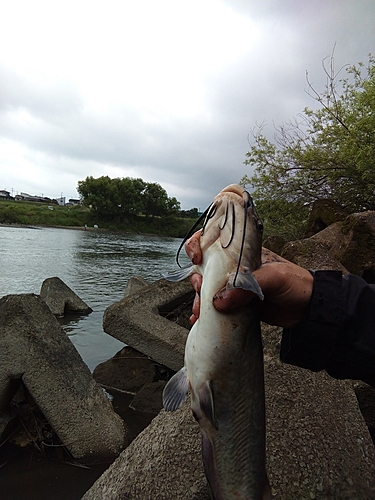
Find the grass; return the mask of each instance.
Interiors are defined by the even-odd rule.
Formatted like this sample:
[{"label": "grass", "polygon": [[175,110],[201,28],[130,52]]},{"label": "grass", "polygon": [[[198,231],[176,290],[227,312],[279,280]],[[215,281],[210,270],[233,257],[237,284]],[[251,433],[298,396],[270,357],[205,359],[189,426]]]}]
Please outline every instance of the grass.
[{"label": "grass", "polygon": [[[121,221],[113,220],[101,220],[94,216],[90,209],[79,205],[70,207],[31,202],[7,200],[0,200],[0,223],[5,224],[13,224],[43,226],[83,227],[86,225],[92,228],[96,223],[100,228],[115,231],[123,231],[135,233],[143,233],[158,234],[164,236],[183,237],[194,223],[196,219],[187,219],[172,217],[148,217],[136,216],[126,220]],[[53,211],[48,207],[53,207]]]}]

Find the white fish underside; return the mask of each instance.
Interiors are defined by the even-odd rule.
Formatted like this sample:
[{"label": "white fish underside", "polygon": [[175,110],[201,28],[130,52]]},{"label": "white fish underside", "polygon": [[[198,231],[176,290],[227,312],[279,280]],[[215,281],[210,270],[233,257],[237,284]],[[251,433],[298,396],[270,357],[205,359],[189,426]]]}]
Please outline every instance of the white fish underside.
[{"label": "white fish underside", "polygon": [[[211,302],[216,292],[232,281],[238,267],[238,252],[229,253],[218,238],[204,249],[202,265],[192,267],[191,272],[199,272],[203,277],[199,318],[190,331],[185,348],[185,366],[167,384],[164,394],[164,408],[172,411],[180,407],[190,388],[192,410],[201,428],[203,461],[212,496],[215,500],[245,499],[250,500],[264,500],[271,498],[265,468],[265,426],[263,352],[259,320],[251,306],[230,314],[218,313]],[[241,285],[262,294],[251,273],[246,272],[240,276]]]}]

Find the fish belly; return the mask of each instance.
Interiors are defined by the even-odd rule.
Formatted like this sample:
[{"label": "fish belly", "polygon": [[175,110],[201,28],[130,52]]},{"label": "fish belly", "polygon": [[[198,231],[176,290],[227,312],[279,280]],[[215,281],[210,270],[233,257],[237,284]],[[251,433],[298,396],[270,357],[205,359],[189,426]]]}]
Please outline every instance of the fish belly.
[{"label": "fish belly", "polygon": [[213,498],[217,500],[245,499],[262,500],[266,485],[265,458],[265,419],[264,394],[263,353],[259,321],[249,308],[246,314],[234,315],[219,315],[211,325],[217,332],[211,331],[211,341],[209,345],[208,333],[197,328],[188,344],[187,366],[192,394],[192,410],[200,426],[202,434],[202,449],[204,468]]}]

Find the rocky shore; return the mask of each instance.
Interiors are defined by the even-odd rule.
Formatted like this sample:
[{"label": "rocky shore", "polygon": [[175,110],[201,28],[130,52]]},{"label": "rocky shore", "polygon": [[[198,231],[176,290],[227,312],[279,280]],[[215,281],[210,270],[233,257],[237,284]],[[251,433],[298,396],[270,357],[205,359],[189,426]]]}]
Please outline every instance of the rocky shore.
[{"label": "rocky shore", "polygon": [[[165,382],[183,365],[184,346],[188,333],[188,321],[193,295],[189,282],[169,283],[164,280],[149,284],[141,278],[130,279],[124,298],[107,309],[103,319],[104,331],[128,345],[110,360],[98,366],[92,376],[54,318],[68,309],[89,312],[71,290],[66,290],[55,277],[52,282],[44,284],[40,295],[5,296],[0,301],[0,351],[3,355],[0,370],[0,434],[3,441],[11,430],[15,418],[19,418],[19,390],[27,390],[62,443],[77,462],[90,463],[103,459],[115,460],[84,496],[84,500],[120,499],[209,500],[209,495],[202,467],[199,429],[191,414],[188,402],[174,414],[162,411],[161,396]],[[327,499],[375,500],[375,485],[374,416],[375,390],[361,382],[334,380],[323,372],[315,373],[279,362],[280,329],[263,325],[267,423],[267,468],[274,498],[278,500]],[[346,215],[338,210],[333,215],[322,202],[313,209],[306,238],[293,243],[270,239],[265,245],[307,269],[335,269],[360,275],[375,283],[375,212]],[[133,435],[113,409],[102,387],[134,394],[131,407],[156,416],[139,436]]]}]

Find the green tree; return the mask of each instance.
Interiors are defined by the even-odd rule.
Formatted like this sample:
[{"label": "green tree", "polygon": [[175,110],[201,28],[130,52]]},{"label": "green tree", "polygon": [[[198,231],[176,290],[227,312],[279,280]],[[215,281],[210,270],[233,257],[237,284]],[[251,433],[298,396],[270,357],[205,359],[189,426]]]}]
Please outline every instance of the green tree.
[{"label": "green tree", "polygon": [[165,189],[156,183],[147,183],[139,178],[120,178],[110,179],[107,175],[96,179],[90,176],[84,180],[78,182],[78,191],[84,205],[91,207],[92,211],[102,218],[107,219],[115,219],[121,222],[126,218],[142,213],[148,216],[157,216],[166,215],[177,216],[180,210],[180,204],[176,198],[169,198]]},{"label": "green tree", "polygon": [[77,190],[85,206],[89,206],[96,214],[102,217],[107,218],[118,214],[118,196],[117,187],[107,175],[96,179],[90,176],[83,181],[78,181],[78,186]]},{"label": "green tree", "polygon": [[146,184],[141,178],[127,178],[114,179],[117,185],[118,195],[118,206],[120,214],[125,217],[136,215],[143,210],[143,196]]},{"label": "green tree", "polygon": [[274,143],[267,139],[260,128],[253,131],[250,150],[247,154],[245,164],[255,168],[253,175],[243,177],[241,184],[249,184],[254,188],[253,195],[255,200],[274,207],[279,203],[284,203],[284,215],[289,212],[296,220],[301,219],[301,207],[319,198],[330,198],[349,210],[356,211],[375,209],[375,59],[370,55],[367,67],[362,63],[345,68],[346,78],[341,78],[335,73],[333,56],[329,60],[329,64],[323,65],[327,78],[327,83],[324,91],[320,95],[309,82],[309,93],[320,106],[317,110],[305,108],[299,118],[276,129]]},{"label": "green tree", "polygon": [[168,212],[168,196],[166,190],[157,183],[147,183],[143,195],[143,211],[146,216],[157,216],[166,215]]}]

